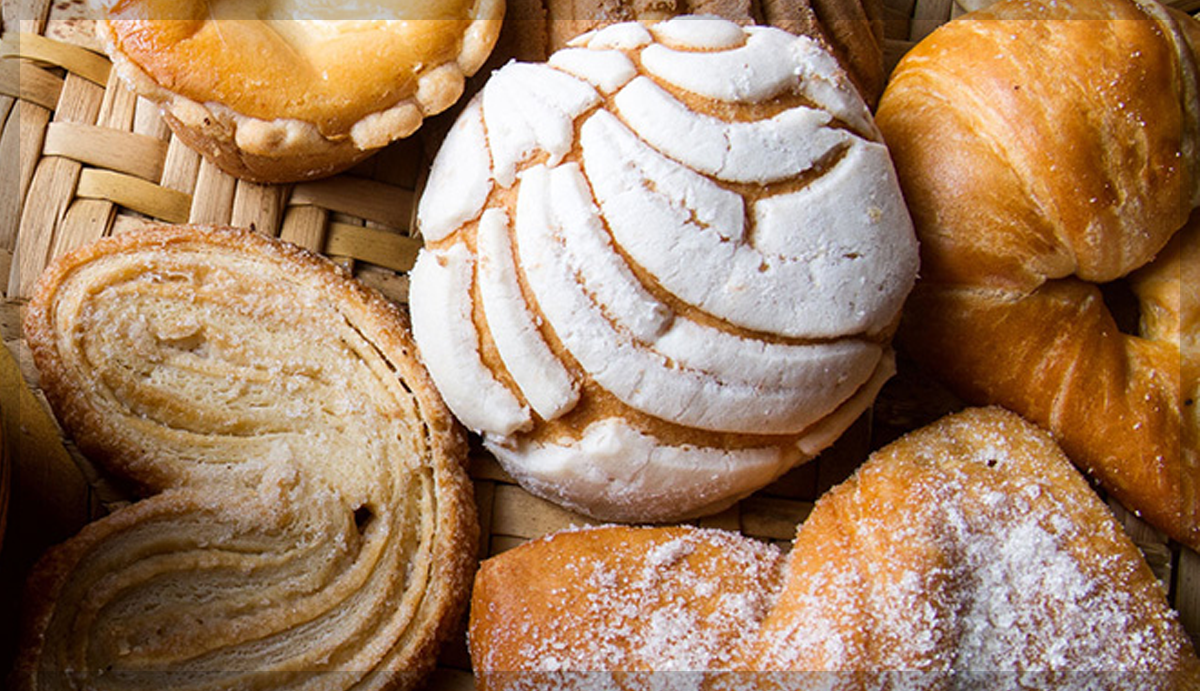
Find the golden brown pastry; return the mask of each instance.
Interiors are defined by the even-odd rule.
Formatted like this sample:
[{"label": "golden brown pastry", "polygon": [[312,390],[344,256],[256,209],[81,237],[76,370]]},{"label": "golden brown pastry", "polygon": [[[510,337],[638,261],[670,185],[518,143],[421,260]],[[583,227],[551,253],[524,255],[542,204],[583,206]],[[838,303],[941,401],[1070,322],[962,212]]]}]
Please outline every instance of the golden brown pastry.
[{"label": "golden brown pastry", "polygon": [[[686,680],[686,688],[890,688],[886,671],[905,671],[889,679],[905,688],[950,688],[976,677],[1003,688],[1019,679],[1054,689],[1084,677],[1107,688],[1189,688],[1200,680],[1200,662],[1146,563],[1103,504],[1046,433],[1001,408],[967,410],[911,434],[874,454],[856,475],[821,498],[801,527],[784,566],[776,549],[736,534],[695,528],[602,527],[555,534],[485,560],[475,580],[469,633],[472,659],[480,689],[596,688],[611,676],[625,688],[651,688],[665,679]],[[677,670],[675,676],[610,673]]]},{"label": "golden brown pastry", "polygon": [[330,175],[348,167],[396,139],[411,135],[426,117],[444,110],[461,96],[465,79],[481,67],[497,39],[504,10],[504,0],[368,0],[362,3],[340,4],[301,0],[187,0],[109,0],[102,3],[105,20],[98,22],[98,32],[119,73],[137,93],[159,103],[173,132],[228,173],[261,183],[294,181]]},{"label": "golden brown pastry", "polygon": [[[785,560],[778,548],[731,532],[682,526],[649,528],[610,526],[560,532],[487,560],[475,579],[470,627],[472,662],[480,689],[508,688],[508,682],[542,681],[541,688],[555,688],[559,673],[582,671],[677,672],[729,668],[753,642],[758,623],[767,614],[778,592]],[[544,676],[527,677],[513,672],[545,672]]]},{"label": "golden brown pastry", "polygon": [[[1196,272],[1197,206],[1200,202],[1200,84],[1195,53],[1200,46],[1200,22],[1146,0],[1076,0],[1068,2],[1004,2],[945,25],[915,48],[899,65],[880,106],[878,121],[893,154],[922,245],[922,277],[901,332],[906,350],[969,402],[1003,404],[1053,431],[1070,457],[1122,503],[1167,534],[1193,548],[1200,548],[1200,464],[1198,440],[1195,284],[1179,280]],[[1141,306],[1142,325],[1136,334],[1121,333],[1100,289],[1140,271],[1148,280],[1131,282]],[[1176,251],[1164,249],[1175,236]]]},{"label": "golden brown pastry", "polygon": [[197,227],[161,227],[102,240],[53,263],[44,275],[26,315],[25,329],[47,398],[82,452],[148,496],[93,523],[42,559],[30,577],[22,647],[15,678],[22,689],[141,688],[412,688],[434,664],[436,649],[465,606],[477,529],[461,434],[418,363],[402,313],[326,260],[279,241],[246,231]]},{"label": "golden brown pastry", "polygon": [[436,157],[418,207],[418,225],[426,244],[411,275],[413,330],[423,358],[449,407],[524,487],[553,501],[601,519],[626,522],[667,521],[719,511],[829,446],[862,413],[894,370],[890,337],[917,270],[917,246],[886,148],[877,135],[869,111],[837,62],[811,38],[709,17],[679,17],[647,25],[635,22],[606,25],[540,63],[511,63],[496,72],[461,114]]}]

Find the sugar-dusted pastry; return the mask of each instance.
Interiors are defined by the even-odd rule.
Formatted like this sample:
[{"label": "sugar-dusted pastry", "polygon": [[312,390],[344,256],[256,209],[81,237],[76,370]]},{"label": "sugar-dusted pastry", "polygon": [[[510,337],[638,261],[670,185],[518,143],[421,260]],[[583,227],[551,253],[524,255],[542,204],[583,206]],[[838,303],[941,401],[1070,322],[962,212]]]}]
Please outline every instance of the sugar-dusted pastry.
[{"label": "sugar-dusted pastry", "polygon": [[709,18],[685,17],[652,25],[616,24],[586,35],[542,64],[513,63],[497,72],[459,118],[439,151],[419,206],[419,227],[427,244],[413,272],[410,296],[415,335],[424,360],[449,406],[521,484],[535,493],[598,518],[622,521],[662,521],[719,510],[827,447],[869,405],[894,366],[888,340],[918,266],[915,240],[889,158],[863,102],[833,58],[808,38]]},{"label": "sugar-dusted pastry", "polygon": [[97,30],[118,72],[137,93],[159,103],[173,132],[224,170],[241,178],[264,182],[294,181],[330,175],[346,168],[394,140],[411,135],[427,116],[443,111],[461,96],[465,79],[480,68],[495,44],[504,11],[504,0],[369,0],[337,4],[322,0],[91,0],[104,10]]},{"label": "sugar-dusted pastry", "polygon": [[23,324],[43,386],[58,417],[82,451],[118,478],[139,486],[145,497],[98,520],[43,557],[29,578],[21,652],[14,677],[21,689],[99,688],[280,689],[407,689],[417,685],[466,605],[478,528],[464,463],[465,442],[417,359],[401,312],[321,258],[257,233],[216,228],[162,227],[108,238],[57,261],[44,274]]},{"label": "sugar-dusted pastry", "polygon": [[1006,410],[970,409],[913,433],[874,454],[853,478],[822,497],[800,528],[789,555],[738,534],[695,528],[602,527],[556,533],[485,560],[475,578],[469,632],[472,661],[480,691],[544,688],[662,688],[665,680],[680,683],[670,688],[742,689],[960,688],[1026,688],[1185,689],[1200,684],[1200,662],[1156,578],[1104,504],[1045,432]]},{"label": "sugar-dusted pastry", "polygon": [[[1071,457],[1121,503],[1176,540],[1200,550],[1200,302],[1196,279],[1200,270],[1200,21],[1147,0],[1004,1],[943,26],[910,52],[897,68],[879,109],[879,123],[891,148],[922,245],[922,278],[900,333],[908,352],[966,401],[1006,406],[1053,431]],[[1105,295],[1120,296],[1121,285],[1130,285],[1129,303],[1141,305],[1128,324],[1120,326]]]}]

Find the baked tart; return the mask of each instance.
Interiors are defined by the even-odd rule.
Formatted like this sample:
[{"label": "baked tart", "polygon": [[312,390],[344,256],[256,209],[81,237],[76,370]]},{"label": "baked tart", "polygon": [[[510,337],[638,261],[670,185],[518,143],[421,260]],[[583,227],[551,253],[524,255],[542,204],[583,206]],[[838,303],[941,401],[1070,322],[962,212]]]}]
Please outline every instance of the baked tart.
[{"label": "baked tart", "polygon": [[103,17],[97,31],[117,70],[135,92],[160,104],[173,133],[225,171],[246,180],[265,182],[297,181],[330,175],[343,170],[396,139],[410,136],[428,116],[445,110],[461,96],[465,78],[479,70],[497,40],[504,11],[504,0],[430,0],[365,2],[348,5],[307,0],[189,0],[100,0]]}]

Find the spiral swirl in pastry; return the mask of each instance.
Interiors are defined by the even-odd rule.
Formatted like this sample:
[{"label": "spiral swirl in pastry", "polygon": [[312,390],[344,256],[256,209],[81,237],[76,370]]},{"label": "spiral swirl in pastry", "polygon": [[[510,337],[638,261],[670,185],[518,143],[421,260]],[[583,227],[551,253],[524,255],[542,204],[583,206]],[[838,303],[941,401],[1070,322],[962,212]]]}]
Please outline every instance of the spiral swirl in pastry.
[{"label": "spiral swirl in pastry", "polygon": [[437,645],[463,610],[477,529],[460,432],[420,367],[401,312],[321,258],[255,233],[216,228],[164,227],[105,239],[56,262],[43,277],[24,324],[48,399],[83,452],[149,495],[100,519],[43,558],[30,580],[30,608],[17,677],[26,688],[408,688],[433,664]]}]

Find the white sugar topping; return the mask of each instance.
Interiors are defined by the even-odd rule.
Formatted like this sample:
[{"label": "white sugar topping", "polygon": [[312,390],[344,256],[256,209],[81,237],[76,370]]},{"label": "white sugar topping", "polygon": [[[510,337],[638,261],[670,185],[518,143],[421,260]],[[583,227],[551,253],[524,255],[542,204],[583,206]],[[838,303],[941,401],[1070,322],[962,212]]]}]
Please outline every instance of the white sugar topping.
[{"label": "white sugar topping", "polygon": [[569,507],[585,507],[602,512],[612,520],[635,521],[658,521],[683,513],[693,513],[703,509],[716,510],[772,480],[798,460],[800,451],[768,447],[730,450],[686,445],[674,446],[640,432],[620,418],[607,418],[589,425],[578,440],[539,443],[521,439],[500,440],[487,436],[484,443],[506,470],[524,486]]},{"label": "white sugar topping", "polygon": [[[906,502],[904,521],[881,516],[858,516],[853,527],[852,557],[824,563],[796,594],[796,612],[770,647],[769,665],[787,668],[819,661],[824,669],[849,669],[866,664],[872,668],[970,672],[1159,670],[1175,644],[1169,630],[1170,615],[1139,621],[1150,609],[1121,585],[1136,565],[1128,559],[1097,560],[1088,551],[1098,536],[1102,543],[1115,539],[1114,524],[1079,526],[1067,517],[1068,506],[1056,502],[1047,510],[1035,510],[1030,502],[1051,492],[1036,479],[1012,478],[1001,488],[976,493],[971,480],[957,472],[926,475],[912,491],[922,498],[922,510],[912,513],[913,502]],[[920,545],[928,557],[911,564],[890,556]],[[1004,463],[1006,456],[998,446],[983,462]]]},{"label": "white sugar topping", "polygon": [[[1013,415],[1004,422],[955,431],[930,445],[911,444],[890,457],[885,450],[818,503],[800,531],[786,567],[779,571],[761,558],[771,550],[732,532],[689,530],[680,537],[630,528],[617,540],[610,535],[586,549],[555,553],[555,536],[529,547],[545,551],[524,555],[565,565],[570,577],[550,597],[569,598],[561,609],[552,605],[530,620],[514,617],[523,639],[520,668],[548,670],[619,670],[892,671],[880,680],[924,687],[986,679],[990,688],[1039,688],[1049,678],[1053,688],[1121,688],[1140,689],[1147,677],[1128,674],[1180,670],[1187,640],[1159,585],[1106,509],[1048,438]],[[851,677],[824,673],[816,680],[838,689]]]},{"label": "white sugar topping", "polygon": [[[571,629],[571,622],[555,622],[553,626],[531,628],[521,655],[535,661],[539,671],[627,669],[644,669],[665,672],[723,669],[731,667],[737,650],[750,642],[757,631],[757,624],[774,603],[775,592],[770,589],[727,593],[731,573],[746,581],[770,582],[781,558],[777,548],[725,532],[696,529],[651,548],[641,559],[641,567],[618,573],[602,560],[581,561],[569,567],[586,589],[584,617],[605,622],[589,634],[590,646],[573,645],[561,634]],[[687,558],[702,545],[720,550],[729,573],[716,575],[691,565]],[[715,610],[705,616],[694,606],[697,601],[712,601]]]},{"label": "white sugar topping", "polygon": [[[517,478],[596,517],[604,506],[629,519],[633,510],[656,512],[657,484],[697,490],[673,507],[722,506],[828,445],[873,398],[890,365],[885,337],[916,275],[917,247],[897,181],[864,105],[832,59],[820,59],[788,32],[707,18],[682,18],[655,25],[615,24],[580,37],[543,64],[511,63],[496,71],[443,144],[419,207],[419,224],[428,244],[413,274],[410,296],[419,344],[450,407],[472,430],[484,433]],[[608,408],[641,421],[610,434],[569,428],[575,418],[592,425]],[[704,445],[670,446],[665,440],[667,426],[703,431]],[[544,421],[564,425],[563,439],[549,440]],[[756,446],[746,435],[777,435],[779,440]],[[817,201],[801,192],[826,180]],[[603,406],[575,405],[595,391]]]},{"label": "white sugar topping", "polygon": [[679,45],[694,50],[727,50],[739,47],[745,43],[745,33],[739,25],[726,20],[710,16],[682,16],[660,22],[651,27],[651,32],[660,43]]}]

